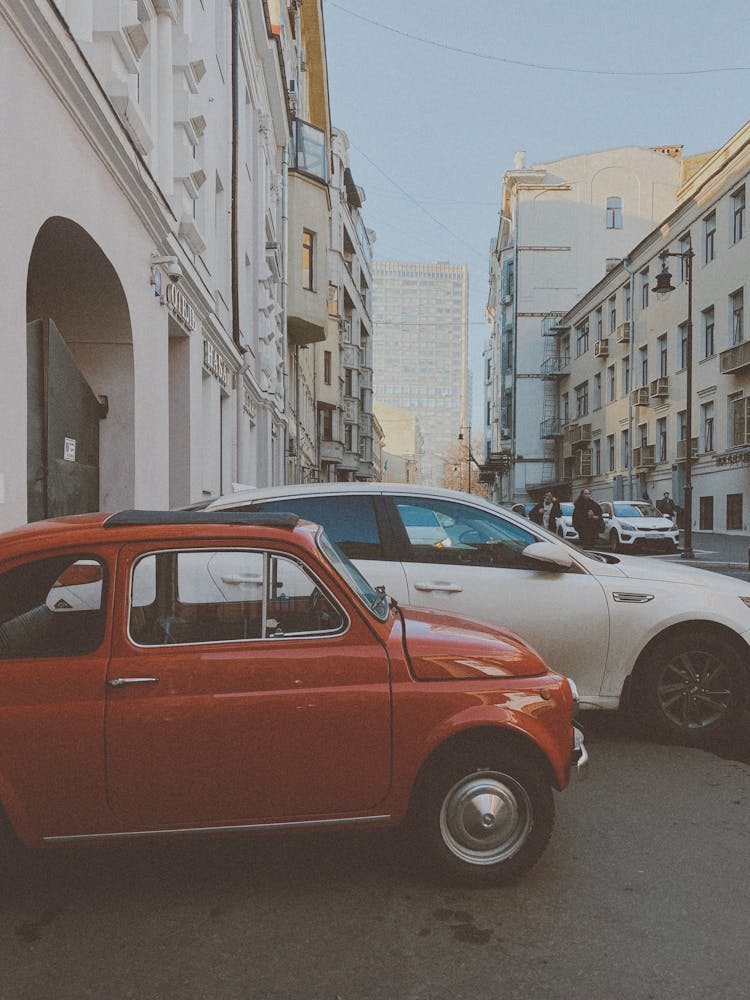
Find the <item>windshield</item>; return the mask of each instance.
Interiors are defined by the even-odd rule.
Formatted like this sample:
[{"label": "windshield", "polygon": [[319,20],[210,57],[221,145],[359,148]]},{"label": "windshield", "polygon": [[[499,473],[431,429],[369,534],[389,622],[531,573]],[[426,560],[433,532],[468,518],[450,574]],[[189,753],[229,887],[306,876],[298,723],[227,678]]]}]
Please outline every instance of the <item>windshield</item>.
[{"label": "windshield", "polygon": [[323,555],[345,581],[360,600],[380,621],[384,621],[388,618],[389,604],[387,596],[383,591],[375,589],[344,554],[330,542],[324,530],[320,529],[317,535],[318,547]]},{"label": "windshield", "polygon": [[641,503],[614,503],[614,510],[615,516],[620,517],[663,517],[664,515],[654,506],[646,502]]},{"label": "windshield", "polygon": [[572,516],[573,512],[574,506],[572,502],[561,502],[560,505],[562,515],[567,516]]}]

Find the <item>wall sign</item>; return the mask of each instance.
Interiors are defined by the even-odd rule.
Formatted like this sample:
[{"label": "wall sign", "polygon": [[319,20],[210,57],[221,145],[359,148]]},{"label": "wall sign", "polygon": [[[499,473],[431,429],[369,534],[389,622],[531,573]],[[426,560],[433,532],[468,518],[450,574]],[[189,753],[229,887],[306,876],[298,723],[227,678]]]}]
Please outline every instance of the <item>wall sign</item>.
[{"label": "wall sign", "polygon": [[745,464],[750,464],[750,450],[745,451],[735,452],[725,454],[717,457],[716,462],[716,466],[733,466]]},{"label": "wall sign", "polygon": [[75,462],[76,456],[76,440],[66,437],[64,439],[64,460],[67,461]]},{"label": "wall sign", "polygon": [[191,331],[196,328],[195,314],[194,310],[183,293],[180,291],[175,283],[170,282],[166,287],[165,299],[168,307],[172,313],[181,323],[185,328]]},{"label": "wall sign", "polygon": [[204,339],[204,348],[203,365],[223,386],[227,386],[229,379],[229,366],[211,342]]}]

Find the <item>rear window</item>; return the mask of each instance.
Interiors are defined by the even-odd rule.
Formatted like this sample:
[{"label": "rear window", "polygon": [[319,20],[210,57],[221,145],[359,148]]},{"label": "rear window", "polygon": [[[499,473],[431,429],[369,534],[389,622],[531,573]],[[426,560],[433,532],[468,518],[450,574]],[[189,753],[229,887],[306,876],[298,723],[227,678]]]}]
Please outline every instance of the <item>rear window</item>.
[{"label": "rear window", "polygon": [[303,518],[322,525],[329,540],[349,559],[380,560],[384,558],[382,544],[372,496],[345,495],[341,496],[322,496],[266,501],[253,505],[253,511],[295,513]]}]

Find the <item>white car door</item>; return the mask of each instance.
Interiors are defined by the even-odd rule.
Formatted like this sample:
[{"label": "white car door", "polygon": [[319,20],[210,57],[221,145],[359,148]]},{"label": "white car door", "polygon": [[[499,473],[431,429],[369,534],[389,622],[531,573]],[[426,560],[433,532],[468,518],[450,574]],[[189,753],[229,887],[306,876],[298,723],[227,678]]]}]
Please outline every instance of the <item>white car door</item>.
[{"label": "white car door", "polygon": [[[599,581],[575,561],[569,571],[554,570],[521,555],[527,545],[550,537],[538,535],[498,513],[449,499],[391,496],[397,512],[405,507],[407,516],[402,521],[405,534],[403,565],[410,603],[488,621],[511,628],[532,645],[552,668],[575,679],[582,699],[600,694],[609,644],[609,614],[605,593]],[[415,521],[412,508],[417,505],[429,508],[443,528],[443,538],[425,543],[418,535],[412,538],[409,525]],[[372,568],[366,571],[373,581]]]}]

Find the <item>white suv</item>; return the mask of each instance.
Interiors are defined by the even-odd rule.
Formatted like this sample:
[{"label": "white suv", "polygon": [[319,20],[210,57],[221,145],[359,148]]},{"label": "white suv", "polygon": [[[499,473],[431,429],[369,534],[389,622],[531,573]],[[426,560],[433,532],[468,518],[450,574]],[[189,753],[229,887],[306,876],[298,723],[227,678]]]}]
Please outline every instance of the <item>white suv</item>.
[{"label": "white suv", "polygon": [[615,709],[628,702],[659,731],[694,742],[735,722],[747,706],[750,675],[750,583],[666,561],[581,551],[530,521],[474,495],[441,489],[382,483],[348,483],[266,488],[225,496],[208,505],[215,509],[248,509],[293,513],[322,524],[331,540],[352,559],[372,585],[381,586],[399,602],[452,612],[508,626],[533,645],[553,669],[574,679],[586,706]]},{"label": "white suv", "polygon": [[603,515],[604,527],[600,535],[600,540],[608,545],[611,551],[616,552],[624,548],[650,548],[670,552],[676,551],[679,540],[679,530],[673,520],[659,511],[653,504],[646,500],[636,501],[604,501],[600,504]]}]

